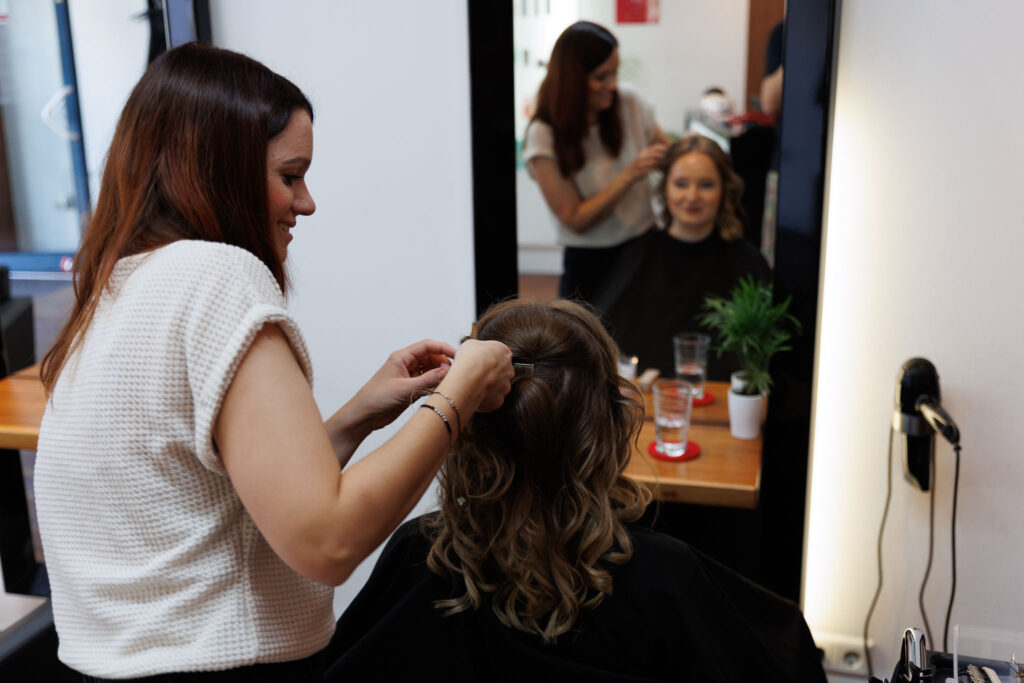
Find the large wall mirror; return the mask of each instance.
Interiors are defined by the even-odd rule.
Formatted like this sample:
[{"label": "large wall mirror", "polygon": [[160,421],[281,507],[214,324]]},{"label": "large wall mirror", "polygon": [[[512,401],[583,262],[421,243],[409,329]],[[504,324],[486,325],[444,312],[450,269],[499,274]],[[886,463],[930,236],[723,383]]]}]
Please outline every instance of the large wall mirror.
[{"label": "large wall mirror", "polygon": [[[620,79],[634,84],[655,106],[657,121],[666,132],[679,134],[687,129],[707,87],[720,86],[739,111],[749,111],[758,73],[750,74],[749,49],[762,50],[768,35],[751,40],[750,31],[771,31],[773,2],[741,0],[719,3],[661,3],[666,24],[660,28],[616,23],[616,0],[509,0],[505,3],[469,3],[472,84],[477,303],[480,311],[495,300],[518,292],[520,272],[557,272],[558,255],[550,219],[538,191],[518,164],[517,141],[521,141],[532,94],[543,75],[545,52],[564,27],[581,18],[604,24],[619,38],[621,58]],[[793,599],[799,599],[802,556],[826,150],[837,0],[789,0],[785,7],[783,104],[779,127],[777,194],[767,193],[774,233],[759,236],[757,242],[772,263],[776,297],[790,296],[803,331],[792,349],[773,366],[775,382],[764,437],[760,502],[756,510],[726,520],[746,532],[740,541],[756,559],[748,572],[762,584]],[[516,30],[530,32],[528,40],[520,41]],[[680,16],[681,7],[690,7],[691,17]]]}]

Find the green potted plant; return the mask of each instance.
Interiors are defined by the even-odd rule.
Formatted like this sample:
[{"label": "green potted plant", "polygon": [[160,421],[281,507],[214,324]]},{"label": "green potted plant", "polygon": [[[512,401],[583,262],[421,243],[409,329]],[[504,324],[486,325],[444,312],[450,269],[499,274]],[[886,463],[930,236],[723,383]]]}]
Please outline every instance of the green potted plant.
[{"label": "green potted plant", "polygon": [[769,366],[772,357],[778,352],[789,350],[788,342],[792,335],[791,329],[799,331],[799,321],[788,312],[790,297],[777,305],[772,303],[772,288],[749,275],[742,278],[727,298],[710,296],[705,298],[701,324],[712,331],[717,341],[715,349],[720,357],[723,352],[736,353],[742,369],[733,373],[729,399],[730,429],[734,437],[748,439],[758,437],[765,413],[767,394],[771,385]]}]

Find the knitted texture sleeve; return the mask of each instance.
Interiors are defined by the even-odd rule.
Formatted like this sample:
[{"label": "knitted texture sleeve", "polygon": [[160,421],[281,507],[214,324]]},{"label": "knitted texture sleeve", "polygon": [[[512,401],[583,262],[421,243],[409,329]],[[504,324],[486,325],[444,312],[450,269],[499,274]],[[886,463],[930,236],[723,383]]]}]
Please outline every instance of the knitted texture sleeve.
[{"label": "knitted texture sleeve", "polygon": [[184,359],[195,410],[195,453],[204,465],[214,471],[223,472],[224,468],[215,447],[212,434],[224,395],[241,361],[258,332],[267,324],[277,324],[283,330],[306,377],[312,384],[312,372],[306,346],[295,324],[286,312],[284,298],[266,266],[247,251],[219,244],[217,249],[200,248],[199,253],[182,264],[182,276],[196,279],[198,286],[184,313],[183,336]]},{"label": "knitted texture sleeve", "polygon": [[555,149],[554,132],[550,125],[542,121],[535,119],[526,128],[521,156],[529,174],[533,178],[533,173],[529,162],[536,158],[548,158],[557,162],[557,155]]},{"label": "knitted texture sleeve", "polygon": [[260,260],[241,248],[209,242],[183,241],[118,261],[92,321],[57,380],[41,426],[35,473],[37,513],[52,591],[52,603],[61,660],[82,673],[105,678],[139,677],[174,671],[200,671],[303,658],[323,647],[333,631],[332,589],[299,575],[274,553],[243,506],[215,449],[212,432],[225,392],[257,332],[268,323],[282,328],[307,379],[311,376],[308,353],[275,279]]}]

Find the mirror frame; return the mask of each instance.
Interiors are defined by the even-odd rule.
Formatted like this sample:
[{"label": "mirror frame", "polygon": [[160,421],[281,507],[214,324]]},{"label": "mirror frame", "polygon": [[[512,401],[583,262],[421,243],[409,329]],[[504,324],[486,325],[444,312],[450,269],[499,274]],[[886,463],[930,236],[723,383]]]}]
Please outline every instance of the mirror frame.
[{"label": "mirror frame", "polygon": [[[756,514],[758,568],[759,583],[796,602],[800,599],[811,426],[811,416],[828,141],[830,125],[839,0],[788,0],[785,31],[783,113],[780,122],[780,159],[774,280],[776,300],[792,297],[791,310],[801,323],[802,333],[793,343],[793,349],[773,363],[774,384],[763,439],[761,495]],[[515,178],[512,3],[467,1],[469,24],[476,301],[478,315],[494,302],[518,293]]]}]

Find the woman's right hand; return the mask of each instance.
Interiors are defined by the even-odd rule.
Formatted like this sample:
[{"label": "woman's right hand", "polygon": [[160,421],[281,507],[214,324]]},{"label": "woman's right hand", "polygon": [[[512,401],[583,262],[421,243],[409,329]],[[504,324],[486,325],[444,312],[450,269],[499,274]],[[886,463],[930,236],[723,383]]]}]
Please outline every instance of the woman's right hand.
[{"label": "woman's right hand", "polygon": [[642,150],[630,165],[629,169],[635,179],[643,178],[651,172],[657,169],[667,149],[668,145],[659,142],[649,145]]},{"label": "woman's right hand", "polygon": [[658,129],[654,138],[658,141],[644,148],[637,157],[620,171],[609,184],[596,194],[584,199],[573,181],[563,176],[555,159],[546,157],[534,157],[528,163],[532,175],[538,184],[547,205],[560,222],[571,231],[582,234],[611,213],[619,199],[639,180],[658,167],[668,147],[667,139]]},{"label": "woman's right hand", "polygon": [[457,394],[456,403],[467,406],[467,413],[493,411],[500,407],[511,388],[511,381],[514,375],[511,350],[501,342],[469,339],[462,343],[457,349],[453,364],[437,390],[449,395]]}]

